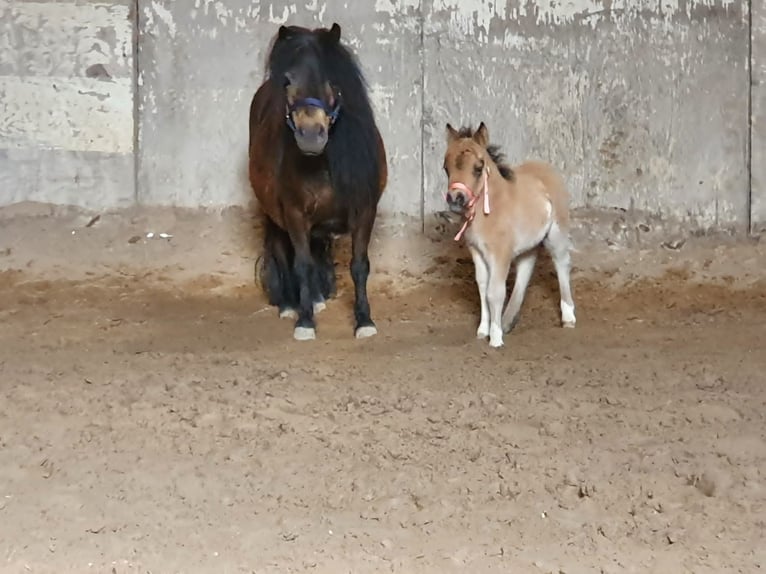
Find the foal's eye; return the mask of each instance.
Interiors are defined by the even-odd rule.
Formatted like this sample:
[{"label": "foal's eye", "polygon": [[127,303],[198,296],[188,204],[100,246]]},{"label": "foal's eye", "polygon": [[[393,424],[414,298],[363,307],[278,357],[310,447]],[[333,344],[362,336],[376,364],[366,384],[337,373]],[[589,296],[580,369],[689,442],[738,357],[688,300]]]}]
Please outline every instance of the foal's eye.
[{"label": "foal's eye", "polygon": [[481,176],[483,170],[483,166],[482,164],[478,164],[474,166],[473,171],[475,177],[477,177]]}]

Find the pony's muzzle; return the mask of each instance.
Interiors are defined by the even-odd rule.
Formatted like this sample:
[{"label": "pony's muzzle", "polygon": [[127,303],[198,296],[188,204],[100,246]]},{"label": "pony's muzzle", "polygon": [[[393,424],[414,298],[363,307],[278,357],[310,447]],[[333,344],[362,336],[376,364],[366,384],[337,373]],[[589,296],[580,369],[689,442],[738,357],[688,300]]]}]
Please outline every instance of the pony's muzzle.
[{"label": "pony's muzzle", "polygon": [[309,155],[320,155],[324,150],[328,141],[328,136],[327,129],[322,125],[307,128],[296,125],[295,136],[296,144],[303,153]]}]

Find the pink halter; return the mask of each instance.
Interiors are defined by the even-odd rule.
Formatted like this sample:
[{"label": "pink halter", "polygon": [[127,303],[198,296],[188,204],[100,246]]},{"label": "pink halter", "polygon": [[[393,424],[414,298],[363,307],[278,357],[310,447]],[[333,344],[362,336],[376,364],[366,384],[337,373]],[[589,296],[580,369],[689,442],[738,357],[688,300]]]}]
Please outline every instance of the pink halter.
[{"label": "pink halter", "polygon": [[469,196],[469,201],[466,207],[465,216],[465,220],[462,227],[454,238],[455,241],[459,241],[465,232],[468,226],[475,216],[475,205],[480,197],[483,195],[483,210],[485,215],[490,215],[489,192],[488,180],[489,166],[484,171],[482,182],[482,188],[477,195],[466,185],[460,182],[455,182],[449,186],[449,191],[458,190],[465,192]]}]

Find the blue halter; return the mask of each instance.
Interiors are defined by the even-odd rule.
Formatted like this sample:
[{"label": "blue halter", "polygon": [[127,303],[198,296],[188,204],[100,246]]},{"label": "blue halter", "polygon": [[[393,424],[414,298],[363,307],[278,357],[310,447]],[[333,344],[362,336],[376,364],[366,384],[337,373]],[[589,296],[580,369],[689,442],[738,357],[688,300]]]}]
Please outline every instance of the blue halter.
[{"label": "blue halter", "polygon": [[292,118],[292,113],[298,109],[304,107],[313,107],[323,109],[330,119],[330,126],[334,125],[339,115],[341,107],[340,98],[338,97],[334,108],[329,108],[323,101],[316,98],[304,98],[296,101],[287,108],[286,121],[288,126],[294,133],[297,129]]}]

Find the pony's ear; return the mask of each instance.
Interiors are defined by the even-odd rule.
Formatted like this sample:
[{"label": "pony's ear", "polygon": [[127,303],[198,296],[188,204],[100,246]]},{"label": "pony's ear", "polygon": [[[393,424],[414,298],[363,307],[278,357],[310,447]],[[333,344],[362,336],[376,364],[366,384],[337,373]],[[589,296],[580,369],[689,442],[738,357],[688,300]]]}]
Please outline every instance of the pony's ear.
[{"label": "pony's ear", "polygon": [[341,28],[338,23],[334,23],[329,31],[329,36],[330,40],[334,43],[339,43],[341,36]]},{"label": "pony's ear", "polygon": [[489,139],[488,130],[484,122],[482,121],[479,126],[475,133],[473,134],[473,138],[475,142],[483,147],[487,147],[489,143]]},{"label": "pony's ear", "polygon": [[282,25],[281,25],[278,32],[278,38],[279,40],[283,40],[287,39],[292,36],[293,32],[289,27]]},{"label": "pony's ear", "polygon": [[450,142],[454,141],[459,138],[459,132],[452,127],[450,123],[446,123],[447,136],[448,142]]}]

